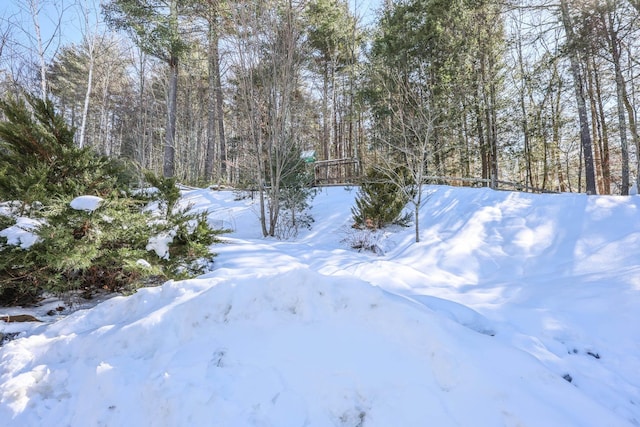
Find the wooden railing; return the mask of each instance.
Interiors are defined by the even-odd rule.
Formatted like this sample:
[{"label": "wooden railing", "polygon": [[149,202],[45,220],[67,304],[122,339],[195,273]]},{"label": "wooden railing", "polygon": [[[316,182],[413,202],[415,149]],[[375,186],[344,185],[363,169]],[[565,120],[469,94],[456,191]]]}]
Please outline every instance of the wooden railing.
[{"label": "wooden railing", "polygon": [[[440,184],[458,186],[483,187],[488,187],[497,190],[513,190],[525,192],[540,193],[557,193],[557,191],[532,187],[528,185],[501,180],[495,180],[483,178],[461,177],[433,176],[424,177],[424,184]],[[362,178],[358,175],[347,176],[346,174],[342,174],[318,173],[318,169],[315,169],[315,186],[327,186],[350,185],[358,184]],[[326,165],[331,165],[330,161],[326,161]]]}]

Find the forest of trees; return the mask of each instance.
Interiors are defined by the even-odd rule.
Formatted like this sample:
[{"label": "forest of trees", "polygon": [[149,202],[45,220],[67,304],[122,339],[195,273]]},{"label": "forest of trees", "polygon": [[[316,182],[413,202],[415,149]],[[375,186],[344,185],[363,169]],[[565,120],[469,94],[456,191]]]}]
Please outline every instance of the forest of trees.
[{"label": "forest of trees", "polygon": [[[278,198],[278,185],[299,176],[302,161],[316,162],[316,179],[341,179],[379,164],[392,171],[408,167],[413,178],[451,183],[474,177],[493,187],[505,180],[536,191],[569,191],[596,194],[628,194],[640,176],[637,110],[640,98],[640,1],[632,0],[385,0],[372,18],[361,1],[347,0],[25,0],[9,0],[13,6],[0,13],[0,98],[25,91],[50,100],[76,130],[76,144],[104,154],[134,160],[141,168],[196,185],[223,184],[263,189]],[[266,235],[272,225],[267,214],[263,227]]]}]

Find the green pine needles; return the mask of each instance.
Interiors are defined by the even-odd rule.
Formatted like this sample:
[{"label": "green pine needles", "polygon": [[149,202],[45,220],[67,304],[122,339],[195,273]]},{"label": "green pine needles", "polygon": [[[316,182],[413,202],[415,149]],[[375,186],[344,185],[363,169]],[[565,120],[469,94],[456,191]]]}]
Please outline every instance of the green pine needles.
[{"label": "green pine needles", "polygon": [[[73,145],[74,132],[54,110],[51,103],[28,95],[23,98],[0,101],[0,108],[6,120],[0,123],[0,198],[4,214],[0,221],[0,230],[12,226],[17,217],[27,215],[41,222],[33,231],[38,237],[37,242],[26,249],[8,242],[6,238],[0,239],[0,305],[32,304],[45,292],[67,297],[76,293],[91,294],[99,290],[129,292],[142,285],[154,285],[171,278],[181,279],[202,273],[214,259],[210,247],[221,232],[209,228],[206,213],[190,213],[188,207],[177,208],[180,192],[173,179],[161,179],[148,174],[146,179],[159,190],[150,196],[131,193],[131,183],[142,181],[125,163],[98,155],[89,149],[79,149]],[[94,211],[76,210],[69,203],[80,195],[94,195],[104,199]],[[148,209],[150,204],[156,206],[156,210]]]},{"label": "green pine needles", "polygon": [[376,168],[371,168],[367,172],[364,182],[361,185],[357,195],[355,207],[351,209],[353,218],[355,222],[355,226],[359,228],[378,229],[390,224],[396,224],[405,225],[409,222],[410,214],[403,216],[403,210],[408,202],[408,197],[397,184],[389,180],[388,175]]},{"label": "green pine needles", "polygon": [[130,183],[121,178],[126,177],[129,166],[124,163],[98,155],[91,148],[79,149],[74,144],[74,130],[68,127],[61,115],[57,114],[51,102],[42,100],[26,93],[23,97],[0,100],[0,110],[6,119],[0,122],[0,200],[20,201],[24,209],[28,210],[36,203],[47,204],[51,199],[60,195],[67,195],[73,197],[84,194],[96,194],[102,196],[114,191],[125,191]]}]

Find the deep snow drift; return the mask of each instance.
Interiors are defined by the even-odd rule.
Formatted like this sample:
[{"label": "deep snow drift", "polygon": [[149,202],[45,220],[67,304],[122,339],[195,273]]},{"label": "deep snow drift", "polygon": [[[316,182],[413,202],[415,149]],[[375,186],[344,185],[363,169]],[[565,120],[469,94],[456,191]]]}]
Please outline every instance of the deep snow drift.
[{"label": "deep snow drift", "polygon": [[[422,243],[413,243],[413,228],[391,228],[378,236],[383,255],[353,251],[344,241],[354,238],[349,214],[357,191],[340,188],[322,189],[313,202],[314,225],[290,242],[261,238],[252,200],[234,200],[234,193],[197,190],[184,193],[184,202],[208,211],[212,223],[236,230],[216,247],[215,270],[199,278],[141,290],[132,296],[114,298],[50,324],[31,324],[23,337],[0,347],[0,426],[70,425],[75,426],[500,426],[640,426],[640,197],[590,197],[575,194],[539,195],[433,186],[422,212]],[[0,323],[0,331],[10,332],[26,325]],[[20,313],[25,310],[0,308],[0,315]]]}]

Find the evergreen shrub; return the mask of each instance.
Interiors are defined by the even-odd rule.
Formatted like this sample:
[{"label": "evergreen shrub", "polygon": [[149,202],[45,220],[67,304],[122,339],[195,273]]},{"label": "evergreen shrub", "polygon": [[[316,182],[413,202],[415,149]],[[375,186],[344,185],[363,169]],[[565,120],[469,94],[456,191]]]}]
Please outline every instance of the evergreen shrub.
[{"label": "evergreen shrub", "polygon": [[313,176],[306,168],[304,162],[298,161],[282,179],[279,197],[280,205],[281,209],[276,228],[276,237],[283,239],[292,238],[296,237],[301,228],[310,229],[314,221],[310,213],[311,203],[316,194],[316,189],[312,188]]},{"label": "evergreen shrub", "polygon": [[167,253],[160,255],[160,262],[173,278],[187,277],[202,273],[206,265],[206,259],[211,257],[210,245],[218,241],[217,236],[228,230],[215,230],[210,227],[207,221],[207,212],[191,212],[191,206],[179,206],[178,202],[181,195],[175,179],[160,177],[148,173],[144,176],[156,191],[146,195],[150,201],[158,202],[157,210],[159,217],[153,222],[154,228],[153,235],[168,235],[172,237]]},{"label": "evergreen shrub", "polygon": [[0,108],[5,120],[0,122],[0,200],[22,202],[23,212],[41,204],[47,205],[53,198],[63,195],[74,197],[85,194],[105,196],[115,191],[128,191],[132,183],[140,180],[134,168],[123,160],[113,159],[99,155],[89,148],[78,149],[74,144],[74,130],[67,125],[61,115],[57,114],[52,103],[25,93],[23,97],[0,100]]},{"label": "evergreen shrub", "polygon": [[[212,259],[210,248],[220,231],[212,230],[207,223],[206,213],[191,214],[187,208],[177,209],[180,192],[174,180],[158,178],[148,174],[147,179],[159,189],[153,196],[162,212],[159,219],[148,206],[150,201],[146,196],[135,196],[131,191],[131,185],[142,180],[131,164],[94,154],[90,149],[79,149],[73,145],[74,132],[54,110],[52,104],[26,94],[22,99],[0,100],[0,109],[6,119],[0,125],[0,200],[16,202],[22,207],[0,218],[0,230],[13,224],[16,217],[28,213],[30,217],[42,219],[42,225],[32,231],[38,236],[37,242],[27,249],[8,244],[6,239],[0,239],[0,306],[33,303],[45,292],[67,297],[79,293],[90,295],[99,290],[132,292],[136,286],[158,284],[170,278],[181,278],[201,273]],[[80,195],[95,195],[104,199],[98,208],[90,212],[73,209],[69,203]],[[170,237],[165,243],[169,251],[162,257],[154,253],[151,241],[163,233]]]},{"label": "evergreen shrub", "polygon": [[390,181],[385,173],[377,168],[373,167],[368,170],[356,196],[355,206],[351,210],[355,228],[379,229],[389,224],[395,224],[406,225],[410,219],[410,214],[403,214],[404,209],[409,200],[406,194],[394,183]]}]

